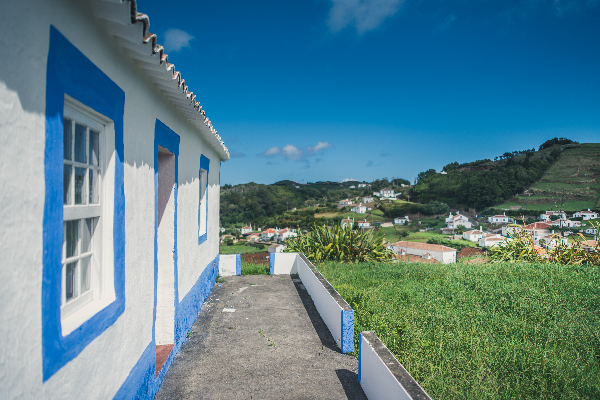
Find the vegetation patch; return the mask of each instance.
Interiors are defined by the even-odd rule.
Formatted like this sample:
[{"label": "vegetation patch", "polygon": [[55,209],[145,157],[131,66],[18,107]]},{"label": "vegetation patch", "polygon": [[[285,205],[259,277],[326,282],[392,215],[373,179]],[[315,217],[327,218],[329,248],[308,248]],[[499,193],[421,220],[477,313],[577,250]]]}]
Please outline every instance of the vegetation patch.
[{"label": "vegetation patch", "polygon": [[230,246],[225,246],[221,245],[219,248],[219,254],[244,254],[253,253],[264,252],[264,250],[257,247],[245,245],[235,245]]},{"label": "vegetation patch", "polygon": [[451,264],[399,263],[368,263],[350,264],[327,262],[319,264],[318,269],[355,310],[355,341],[362,330],[373,330],[424,389],[434,398],[480,399],[513,398],[600,398],[600,269],[591,266],[523,263]]}]

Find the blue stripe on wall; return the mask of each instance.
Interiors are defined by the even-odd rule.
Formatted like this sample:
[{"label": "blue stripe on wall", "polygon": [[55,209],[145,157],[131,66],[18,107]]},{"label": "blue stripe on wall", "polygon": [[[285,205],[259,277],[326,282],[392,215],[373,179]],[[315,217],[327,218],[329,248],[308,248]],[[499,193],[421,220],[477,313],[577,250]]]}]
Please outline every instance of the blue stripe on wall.
[{"label": "blue stripe on wall", "polygon": [[241,254],[236,254],[236,275],[239,276],[241,275]]},{"label": "blue stripe on wall", "polygon": [[362,344],[362,333],[360,333],[359,336],[359,348],[358,367],[358,377],[359,385],[361,382],[361,359],[362,353],[361,348]]},{"label": "blue stripe on wall", "polygon": [[343,353],[350,353],[354,351],[354,310],[347,311],[341,310],[341,344],[340,348]]},{"label": "blue stripe on wall", "polygon": [[275,258],[275,253],[271,253],[269,254],[270,264],[270,275],[272,275],[274,274]]}]

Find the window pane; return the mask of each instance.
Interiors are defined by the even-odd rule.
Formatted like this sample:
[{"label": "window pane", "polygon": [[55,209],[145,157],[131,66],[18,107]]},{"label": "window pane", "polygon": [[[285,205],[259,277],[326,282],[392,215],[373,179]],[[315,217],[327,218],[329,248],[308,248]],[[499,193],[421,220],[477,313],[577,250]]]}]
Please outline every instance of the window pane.
[{"label": "window pane", "polygon": [[76,162],[86,163],[86,153],[85,149],[86,143],[86,126],[75,123],[75,142],[74,157]]},{"label": "window pane", "polygon": [[72,167],[69,165],[64,165],[64,204],[71,204],[71,196],[72,198],[71,189],[71,177]]},{"label": "window pane", "polygon": [[79,220],[75,220],[71,221],[66,221],[64,229],[65,229],[66,253],[66,258],[72,257],[78,254],[77,241],[78,243],[78,234]]},{"label": "window pane", "polygon": [[86,199],[85,194],[85,180],[86,168],[81,168],[75,167],[74,189],[75,191],[75,204],[85,204]]},{"label": "window pane", "polygon": [[66,278],[65,283],[66,301],[68,301],[76,297],[77,297],[76,274],[76,270],[77,262],[73,262],[66,265],[66,269],[65,274]]},{"label": "window pane", "polygon": [[91,277],[90,264],[91,256],[87,257],[81,259],[80,263],[81,273],[81,292],[82,294],[89,290],[91,285],[90,286]]},{"label": "window pane", "polygon": [[63,123],[64,121],[64,160],[72,160],[72,120],[68,119],[69,118],[64,118]]},{"label": "window pane", "polygon": [[88,218],[83,221],[82,244],[82,254],[92,251],[92,241],[96,224],[96,218]]},{"label": "window pane", "polygon": [[89,144],[89,163],[95,166],[99,166],[99,133],[90,129]]},{"label": "window pane", "polygon": [[98,171],[97,171],[90,169],[88,178],[89,184],[89,204],[97,204],[98,202]]}]

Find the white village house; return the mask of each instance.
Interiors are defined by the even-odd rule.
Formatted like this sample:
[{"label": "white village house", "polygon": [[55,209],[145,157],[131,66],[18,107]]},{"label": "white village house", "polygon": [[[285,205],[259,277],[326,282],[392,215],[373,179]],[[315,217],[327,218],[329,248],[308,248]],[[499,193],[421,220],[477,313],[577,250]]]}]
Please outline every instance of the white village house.
[{"label": "white village house", "polygon": [[468,229],[472,228],[471,227],[471,223],[467,217],[457,212],[456,216],[451,214],[453,213],[450,213],[448,218],[445,219],[446,225],[446,227],[450,229],[454,229],[459,228],[457,227],[461,225]]},{"label": "white village house", "polygon": [[506,240],[511,240],[507,238],[500,235],[492,234],[485,234],[483,237],[478,240],[478,243],[479,247],[491,247],[502,244]]},{"label": "white village house", "polygon": [[403,217],[396,217],[394,220],[394,224],[398,225],[402,225],[409,224],[410,222],[409,216],[407,215]]},{"label": "white village house", "polygon": [[346,219],[342,219],[340,223],[340,227],[343,229],[347,226],[349,226],[351,228],[353,228],[354,220],[349,217]]},{"label": "white village house", "polygon": [[373,203],[374,201],[373,197],[362,197],[362,200],[361,198],[362,203],[368,204],[369,203]]},{"label": "white village house", "polygon": [[268,228],[261,232],[261,239],[264,241],[268,241],[274,237],[277,233],[277,230],[276,230],[272,228]]},{"label": "white village house", "polygon": [[0,250],[2,254],[0,321],[0,397],[4,399],[152,399],[219,275],[219,165],[230,158],[227,149],[194,95],[160,45],[160,39],[148,31],[149,17],[137,12],[135,0],[118,1],[30,0],[2,2],[0,33],[4,63],[0,67],[0,159],[4,163],[0,171]]},{"label": "white village house", "polygon": [[386,189],[382,189],[379,191],[380,195],[379,195],[380,197],[389,198],[395,198],[395,196],[394,189],[388,188],[384,188]]},{"label": "white village house", "polygon": [[358,188],[363,188],[367,186],[368,185],[364,183],[360,183],[359,185],[358,183]]},{"label": "white village house", "polygon": [[297,237],[297,232],[296,234],[295,230],[290,230],[289,228],[285,228],[276,232],[274,236],[274,241],[279,242],[277,243],[284,241],[289,238],[292,237]]},{"label": "white village house", "polygon": [[351,212],[355,213],[362,214],[366,213],[366,211],[370,211],[373,208],[364,206],[362,203],[358,203],[360,204],[355,207],[351,208]]},{"label": "white village house", "polygon": [[589,207],[587,211],[583,211],[577,212],[573,214],[573,218],[582,217],[584,221],[585,220],[596,219],[598,218],[598,213],[594,211],[590,211]]},{"label": "white village house", "polygon": [[465,240],[468,240],[473,242],[477,242],[487,234],[485,233],[480,229],[481,230],[473,230],[465,231],[462,236]]},{"label": "white village house", "polygon": [[372,224],[365,219],[364,221],[358,221],[358,224],[359,228],[370,228]]},{"label": "white village house", "polygon": [[503,224],[510,223],[514,222],[514,219],[507,216],[506,217],[505,213],[502,215],[496,215],[488,217],[488,221],[489,223],[498,224]]},{"label": "white village house", "polygon": [[404,255],[406,254],[420,256],[426,258],[432,258],[444,264],[452,263],[456,262],[456,250],[447,246],[432,244],[417,242],[400,241],[392,244],[392,250],[395,254]]},{"label": "white village house", "polygon": [[245,226],[241,228],[241,234],[244,235],[252,232],[252,228],[249,226]]},{"label": "white village house", "polygon": [[540,215],[540,220],[543,222],[550,221],[552,217],[558,217],[558,219],[566,219],[566,213],[563,211],[546,211],[546,213]]},{"label": "white village house", "polygon": [[268,253],[283,253],[287,246],[282,244],[273,244],[268,247]]},{"label": "white village house", "polygon": [[581,227],[581,221],[574,221],[567,219],[558,219],[560,220],[556,220],[547,222],[549,225],[553,226],[566,227],[570,228],[575,227]]}]

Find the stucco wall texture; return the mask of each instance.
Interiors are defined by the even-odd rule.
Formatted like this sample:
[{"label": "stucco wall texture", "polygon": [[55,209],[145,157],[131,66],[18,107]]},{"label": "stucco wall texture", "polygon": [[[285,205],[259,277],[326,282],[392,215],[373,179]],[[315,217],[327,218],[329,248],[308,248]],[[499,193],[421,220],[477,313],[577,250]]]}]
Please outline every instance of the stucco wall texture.
[{"label": "stucco wall texture", "polygon": [[[219,171],[221,161],[217,153],[201,136],[186,118],[142,72],[93,14],[85,1],[56,0],[50,1],[18,1],[0,0],[0,44],[5,62],[0,63],[0,239],[1,264],[0,277],[3,287],[0,293],[0,399],[67,399],[72,398],[103,399],[113,398],[153,339],[155,288],[155,230],[154,132],[157,118],[180,136],[177,211],[177,283],[178,301],[182,301],[202,276],[209,277],[218,259]],[[42,366],[42,314],[41,310],[43,241],[42,237],[44,210],[45,109],[46,69],[49,48],[50,26],[54,27],[125,92],[124,126],[125,262],[125,310],[113,324],[83,349],[78,356],[44,381]],[[201,153],[211,160],[208,177],[208,238],[203,244],[198,243],[199,175]]]}]

